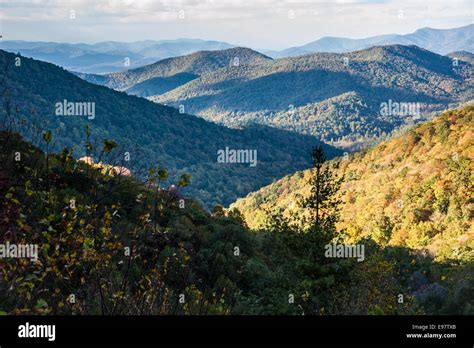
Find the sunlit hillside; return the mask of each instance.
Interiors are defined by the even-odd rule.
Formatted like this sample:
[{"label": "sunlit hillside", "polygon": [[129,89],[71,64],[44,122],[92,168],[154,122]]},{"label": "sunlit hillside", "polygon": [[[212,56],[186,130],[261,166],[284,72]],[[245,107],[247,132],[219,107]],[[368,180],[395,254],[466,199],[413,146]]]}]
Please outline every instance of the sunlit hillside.
[{"label": "sunlit hillside", "polygon": [[[433,121],[418,126],[398,137],[380,144],[370,150],[331,161],[330,165],[339,165],[338,174],[344,177],[342,188],[344,192],[339,229],[344,232],[346,239],[353,242],[368,235],[381,245],[403,246],[413,249],[423,249],[441,259],[471,260],[474,256],[473,201],[474,161],[474,107],[470,105],[461,109],[447,111]],[[307,196],[309,192],[307,181],[311,172],[307,170],[290,175],[239,200],[230,207],[240,209],[250,227],[257,229],[264,224],[266,215],[265,210],[275,211],[280,208],[287,217],[304,213],[297,203],[301,196]]]}]

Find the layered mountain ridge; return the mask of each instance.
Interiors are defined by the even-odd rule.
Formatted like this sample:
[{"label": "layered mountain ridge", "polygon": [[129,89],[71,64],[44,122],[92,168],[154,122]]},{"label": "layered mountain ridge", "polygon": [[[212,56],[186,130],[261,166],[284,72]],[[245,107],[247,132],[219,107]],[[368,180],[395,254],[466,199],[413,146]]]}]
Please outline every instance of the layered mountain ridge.
[{"label": "layered mountain ridge", "polygon": [[[187,192],[210,207],[216,204],[228,204],[237,198],[281,176],[310,165],[307,154],[313,144],[320,143],[316,138],[279,130],[273,128],[256,126],[240,130],[231,129],[208,122],[202,119],[150,101],[89,83],[63,69],[51,64],[0,51],[0,60],[2,87],[1,100],[3,104],[2,119],[9,116],[14,122],[18,130],[30,140],[37,139],[38,132],[52,130],[53,139],[51,149],[60,151],[67,146],[75,149],[75,155],[79,157],[85,155],[86,141],[86,125],[91,126],[93,142],[97,144],[95,154],[96,160],[100,153],[100,143],[106,139],[113,139],[121,146],[118,155],[119,164],[129,168],[138,176],[152,166],[159,165],[169,169],[173,177],[185,172],[191,174],[193,178]],[[248,163],[221,163],[217,161],[218,151],[227,147],[234,150],[257,151],[257,165],[251,168]],[[95,115],[81,114],[57,114],[57,103],[90,106]],[[334,156],[341,152],[326,145],[327,150]],[[130,153],[130,162],[123,163],[124,152]]]}]

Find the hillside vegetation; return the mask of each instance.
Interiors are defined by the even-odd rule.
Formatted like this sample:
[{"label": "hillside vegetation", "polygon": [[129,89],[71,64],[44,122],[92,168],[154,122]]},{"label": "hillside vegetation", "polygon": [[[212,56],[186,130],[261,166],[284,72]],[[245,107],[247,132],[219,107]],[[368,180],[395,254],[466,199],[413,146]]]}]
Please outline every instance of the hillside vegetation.
[{"label": "hillside vegetation", "polygon": [[[330,53],[319,53],[268,61],[261,64],[220,69],[206,74],[166,93],[149,99],[174,106],[183,105],[189,112],[232,127],[237,127],[250,123],[259,123],[312,135],[343,148],[354,149],[358,144],[382,137],[403,125],[421,121],[430,117],[432,112],[472,99],[474,95],[473,81],[474,71],[471,64],[460,59],[455,67],[451,58],[439,55],[415,46],[392,45],[376,47],[342,54]],[[397,112],[381,114],[381,105],[390,101],[398,103],[419,103],[419,113],[405,114]]]},{"label": "hillside vegetation", "polygon": [[[166,183],[168,173],[164,167],[150,168],[145,182],[107,170],[108,166],[90,166],[85,161],[74,161],[71,148],[65,148],[58,154],[44,153],[13,132],[0,132],[0,244],[36,245],[38,249],[37,259],[0,258],[0,314],[106,315],[259,314],[275,315],[336,314],[473,314],[474,281],[468,265],[436,263],[429,256],[417,254],[406,248],[381,248],[369,240],[364,241],[366,255],[363,263],[353,259],[324,257],[324,246],[333,239],[331,223],[322,229],[315,224],[318,233],[296,231],[275,215],[264,230],[257,234],[250,232],[238,212],[226,212],[217,207],[211,215],[181,192],[189,182],[185,174],[172,186]],[[102,163],[110,163],[120,145],[106,138],[97,144],[86,143],[88,151],[99,150]],[[40,133],[41,142],[49,146],[55,138],[51,132],[44,131]]]},{"label": "hillside vegetation", "polygon": [[[474,260],[473,198],[474,168],[474,106],[468,106],[461,109],[447,111],[434,120],[417,126],[400,136],[360,153],[346,156],[330,163],[337,167],[336,172],[344,180],[340,191],[344,192],[340,214],[341,218],[337,227],[347,241],[354,242],[369,237],[382,246],[400,246],[425,252],[439,260],[454,260],[458,262],[470,262]],[[281,212],[286,217],[304,215],[304,210],[296,202],[309,195],[309,186],[307,182],[312,172],[307,170],[290,175],[239,200],[229,207],[239,209],[251,229],[259,229],[265,225],[269,212]]]},{"label": "hillside vegetation", "polygon": [[224,67],[231,67],[239,65],[252,65],[262,63],[271,59],[255,51],[245,48],[238,47],[223,50],[209,51],[201,51],[178,57],[167,58],[146,66],[121,72],[107,74],[105,75],[92,75],[82,74],[78,75],[89,81],[122,91],[126,91],[130,94],[142,96],[149,96],[162,94],[202,75]]},{"label": "hillside vegetation", "polygon": [[[474,72],[468,53],[461,54],[455,62],[453,55],[443,56],[415,46],[390,45],[373,47],[346,53],[316,53],[273,60],[257,52],[244,48],[233,48],[220,51],[200,52],[185,56],[166,59],[144,67],[107,75],[79,75],[87,81],[148,98],[153,101],[182,108],[188,112],[233,128],[239,128],[252,124],[262,124],[303,134],[311,135],[339,148],[350,151],[363,148],[382,140],[395,131],[431,118],[435,112],[457,105],[474,98],[473,78]],[[407,103],[413,105],[410,113],[392,110],[383,114],[381,110],[384,103]]]},{"label": "hillside vegetation", "polygon": [[[51,130],[54,135],[49,151],[60,151],[66,146],[77,149],[74,155],[78,158],[84,156],[85,126],[90,125],[92,142],[97,142],[101,139],[113,139],[122,146],[113,165],[122,165],[130,169],[138,177],[144,175],[148,167],[164,163],[175,180],[184,172],[191,174],[193,183],[188,192],[211,209],[214,204],[228,205],[237,198],[289,173],[309,167],[310,163],[306,155],[314,144],[319,143],[317,139],[267,127],[254,126],[243,130],[230,129],[150,101],[89,83],[54,65],[0,51],[1,109],[1,123],[14,122],[18,131],[44,149],[44,145],[36,139],[40,131]],[[217,151],[225,148],[257,151],[257,165],[251,168],[248,163],[217,163]],[[94,103],[95,114],[92,118],[86,115],[65,116],[56,114],[56,103],[64,102]],[[330,156],[341,154],[338,150],[325,146]],[[125,162],[125,153],[129,153],[129,161]],[[97,159],[98,153],[90,154]]]}]

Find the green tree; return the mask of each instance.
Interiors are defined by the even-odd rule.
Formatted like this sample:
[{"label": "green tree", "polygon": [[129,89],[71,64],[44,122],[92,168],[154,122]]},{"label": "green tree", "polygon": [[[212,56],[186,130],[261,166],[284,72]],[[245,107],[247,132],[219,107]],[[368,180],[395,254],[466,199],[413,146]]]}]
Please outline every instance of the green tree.
[{"label": "green tree", "polygon": [[323,149],[320,145],[312,149],[313,173],[308,183],[311,187],[310,196],[302,200],[300,204],[303,208],[309,210],[309,218],[306,218],[306,224],[309,228],[309,232],[331,234],[335,233],[335,225],[339,218],[340,206],[342,202],[340,198],[339,192],[343,179],[335,176],[332,169],[326,162],[326,157]]}]

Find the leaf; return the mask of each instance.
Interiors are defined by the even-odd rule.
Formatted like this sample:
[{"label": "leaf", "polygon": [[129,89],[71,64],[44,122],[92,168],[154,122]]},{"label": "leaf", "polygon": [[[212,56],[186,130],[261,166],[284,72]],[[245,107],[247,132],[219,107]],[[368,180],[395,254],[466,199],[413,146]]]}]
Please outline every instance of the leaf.
[{"label": "leaf", "polygon": [[44,139],[46,143],[50,144],[50,143],[52,139],[52,135],[51,130],[48,130],[43,133],[43,141]]},{"label": "leaf", "polygon": [[180,187],[184,187],[188,185],[189,185],[191,179],[191,175],[189,174],[182,174],[178,183],[179,188]]},{"label": "leaf", "polygon": [[103,145],[104,143],[103,150],[106,153],[112,152],[111,151],[118,146],[118,144],[113,140],[104,140]]},{"label": "leaf", "polygon": [[25,193],[29,196],[31,196],[33,193],[32,188],[32,184],[30,180],[27,180],[25,183]]},{"label": "leaf", "polygon": [[43,299],[38,299],[37,303],[36,304],[35,308],[47,308],[48,306],[47,302]]},{"label": "leaf", "polygon": [[160,180],[161,181],[165,181],[168,177],[168,171],[164,169],[160,169],[158,172],[158,176]]}]

